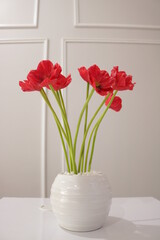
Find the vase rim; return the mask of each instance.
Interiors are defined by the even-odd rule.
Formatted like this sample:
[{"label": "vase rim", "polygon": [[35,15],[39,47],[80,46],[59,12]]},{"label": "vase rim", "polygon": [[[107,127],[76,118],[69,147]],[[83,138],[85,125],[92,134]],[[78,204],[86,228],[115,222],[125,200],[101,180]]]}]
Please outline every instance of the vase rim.
[{"label": "vase rim", "polygon": [[67,172],[62,172],[57,175],[66,176],[76,176],[74,177],[82,176],[86,177],[87,176],[101,176],[104,174],[102,172],[98,171],[93,171],[82,173],[75,174],[74,172],[68,173],[70,172],[65,171]]}]

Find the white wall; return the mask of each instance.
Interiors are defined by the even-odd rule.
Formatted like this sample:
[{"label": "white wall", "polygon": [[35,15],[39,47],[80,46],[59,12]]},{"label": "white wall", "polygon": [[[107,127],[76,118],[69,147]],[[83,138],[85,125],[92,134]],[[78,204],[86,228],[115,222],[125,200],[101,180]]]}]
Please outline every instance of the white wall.
[{"label": "white wall", "polygon": [[[136,83],[134,91],[119,94],[123,100],[123,109],[118,113],[110,111],[103,122],[98,134],[95,150],[93,168],[104,172],[108,175],[113,191],[113,196],[152,196],[160,198],[160,192],[159,188],[160,176],[159,172],[160,166],[160,104],[159,92],[160,84],[159,78],[160,60],[160,2],[155,0],[140,1],[82,0],[73,1],[57,0],[38,0],[28,1],[22,0],[4,1],[0,0],[0,80],[1,84],[0,107],[0,196],[49,196],[50,187],[57,173],[63,170],[63,158],[58,133],[50,112],[45,106],[39,93],[22,93],[18,85],[19,80],[24,80],[30,69],[35,69],[41,59],[49,58],[54,62],[59,62],[62,66],[65,74],[72,73],[72,83],[65,94],[67,103],[67,109],[70,123],[74,133],[80,109],[83,103],[83,97],[85,93],[85,84],[78,75],[77,68],[83,65],[87,67],[95,63],[109,72],[114,65],[118,65],[128,73],[133,75],[133,79]],[[90,112],[94,112],[94,106],[102,99],[95,95],[90,108]]]}]

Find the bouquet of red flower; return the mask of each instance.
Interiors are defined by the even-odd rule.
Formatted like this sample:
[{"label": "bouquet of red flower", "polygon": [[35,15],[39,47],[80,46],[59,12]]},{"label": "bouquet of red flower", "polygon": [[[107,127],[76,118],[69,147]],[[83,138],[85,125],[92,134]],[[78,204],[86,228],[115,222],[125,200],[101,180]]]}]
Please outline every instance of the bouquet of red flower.
[{"label": "bouquet of red flower", "polygon": [[[113,67],[110,75],[106,70],[100,70],[98,66],[94,65],[88,68],[82,67],[78,69],[80,75],[87,83],[86,100],[80,114],[74,139],[73,141],[70,128],[67,117],[66,110],[61,90],[69,85],[71,81],[71,75],[66,77],[61,74],[62,69],[60,65],[56,63],[55,66],[51,61],[47,60],[42,60],[39,64],[36,70],[31,70],[27,76],[27,80],[21,81],[18,83],[23,91],[39,91],[52,113],[54,118],[57,125],[65,155],[68,172],[72,172],[75,174],[82,172],[90,171],[91,167],[95,143],[96,138],[98,129],[103,119],[109,108],[113,109],[115,111],[119,112],[122,106],[122,101],[120,97],[116,96],[118,91],[129,90],[133,90],[135,83],[132,83],[132,76],[127,74],[123,71],[119,71],[118,67]],[[88,105],[91,98],[95,91],[99,94],[104,97],[102,102],[88,123]],[[79,131],[82,118],[85,112],[84,134],[81,146],[78,165],[77,166],[76,159],[76,151],[77,139]],[[45,91],[44,92],[44,87],[50,90],[53,94],[55,98],[60,109],[63,121],[63,126],[61,123],[56,113],[51,104]],[[85,151],[86,140],[90,127],[91,129],[92,124],[104,104],[106,107],[102,114],[92,128],[88,141],[87,147]],[[66,140],[69,152],[68,155],[65,144],[65,140]],[[92,90],[89,93],[89,88],[90,84],[92,86]],[[90,148],[91,142],[92,144],[91,151]],[[89,162],[87,161],[89,156]]]}]

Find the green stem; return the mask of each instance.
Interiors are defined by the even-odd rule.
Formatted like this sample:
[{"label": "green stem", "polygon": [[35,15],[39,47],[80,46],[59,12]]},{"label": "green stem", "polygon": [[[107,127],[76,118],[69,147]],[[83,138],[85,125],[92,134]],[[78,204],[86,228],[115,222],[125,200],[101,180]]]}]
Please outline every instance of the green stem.
[{"label": "green stem", "polygon": [[59,90],[59,94],[62,105],[64,112],[64,113],[67,119],[67,115],[65,106],[63,98],[61,91],[62,90]]},{"label": "green stem", "polygon": [[[88,111],[88,105],[87,105],[85,113],[85,117],[84,128],[84,136],[86,131],[87,125]],[[84,157],[85,147],[85,143],[84,146],[81,159],[82,164],[81,165],[81,172],[83,172]],[[89,83],[87,83],[86,97],[86,101],[87,100],[89,93]]]},{"label": "green stem", "polygon": [[[91,152],[89,164],[88,168],[88,172],[90,172],[91,168],[91,167],[93,156],[94,149],[96,137],[99,126],[99,124],[96,129],[96,131],[94,127],[95,133],[93,139],[92,147]],[[92,134],[93,136],[93,133]],[[91,137],[92,137],[92,136],[91,135]],[[89,144],[90,144],[90,143],[89,142]]]},{"label": "green stem", "polygon": [[[57,90],[57,94],[61,104],[64,114],[65,117],[68,122],[67,116],[66,109],[63,98],[61,91],[60,89],[58,92]],[[74,153],[70,154],[70,162],[71,170],[72,172],[73,170],[73,157],[72,158],[71,156],[73,156],[73,154]],[[66,124],[64,121],[65,128],[67,128]],[[73,143],[72,145],[72,150],[73,148]],[[69,133],[68,136],[69,138]],[[68,134],[68,131],[67,132]],[[72,141],[71,142],[72,144]]]},{"label": "green stem", "polygon": [[[78,172],[80,172],[81,161],[81,157],[85,143],[86,138],[91,125],[98,113],[104,104],[107,99],[109,98],[110,94],[110,92],[105,98],[97,109],[95,113],[91,119],[86,130],[82,143],[80,153],[79,159]],[[85,167],[84,171],[86,172],[86,167],[87,163],[85,161]]]},{"label": "green stem", "polygon": [[[72,137],[69,136],[71,136],[70,128],[68,122],[66,111],[62,95],[61,94],[61,90],[60,90],[56,92],[57,96],[57,102],[60,108],[63,120],[64,125],[68,136],[70,140],[70,137],[71,139],[71,144],[72,142]],[[55,92],[53,88],[52,89],[53,93]],[[69,133],[70,131],[70,135]],[[73,146],[72,147],[73,149]]]},{"label": "green stem", "polygon": [[97,132],[101,122],[102,122],[103,119],[108,110],[112,103],[114,99],[114,98],[116,95],[118,91],[116,90],[113,95],[111,99],[103,113],[95,125],[92,131],[91,135],[93,135],[94,129],[95,131],[95,132],[93,140],[91,152],[89,164],[88,169],[89,172],[91,170],[91,166],[93,157],[94,150],[96,137],[97,136]]},{"label": "green stem", "polygon": [[79,131],[80,125],[82,118],[84,112],[88,104],[88,103],[90,100],[94,92],[94,88],[93,88],[88,97],[84,105],[80,114],[78,122],[75,136],[74,141],[74,149],[73,147],[74,151],[74,161],[76,157],[76,149],[77,139]]},{"label": "green stem", "polygon": [[51,105],[51,104],[44,90],[42,88],[40,92],[42,96],[46,102],[50,109],[55,119],[57,126],[59,126],[61,131],[62,131],[63,134],[67,142],[68,142],[67,136],[58,118],[58,117],[55,112]]},{"label": "green stem", "polygon": [[[65,129],[70,143],[70,146],[72,146],[72,142],[71,144],[72,140],[71,142],[70,139],[68,128],[66,122],[66,121],[68,122],[67,118],[66,111],[62,95],[61,94],[61,90],[55,92],[52,86],[52,91],[54,95],[54,91],[57,95],[57,102],[60,108],[62,116]],[[71,172],[73,172],[73,150],[71,150],[72,149],[68,146],[69,151],[70,161]],[[73,147],[71,148],[73,149]]]},{"label": "green stem", "polygon": [[85,165],[84,172],[86,172],[87,166],[88,156],[89,152],[90,144],[94,130],[95,130],[95,127],[94,127],[90,135],[87,147],[86,155],[85,160]]},{"label": "green stem", "polygon": [[[73,149],[72,138],[70,129],[66,115],[64,112],[64,107],[65,109],[64,103],[64,101],[62,105],[61,106],[61,101],[63,98],[61,100],[59,93],[60,92],[55,92],[55,91],[52,85],[49,85],[50,88],[52,92],[55,97],[60,108],[64,124],[65,129],[67,134],[69,144],[68,142],[68,144],[70,157],[71,171],[73,170],[75,174],[77,173],[76,163],[75,163],[73,155]],[[63,104],[63,108],[62,106]],[[72,168],[73,166],[73,169]]]},{"label": "green stem", "polygon": [[55,119],[58,129],[62,143],[63,148],[66,160],[68,172],[70,172],[69,162],[68,159],[67,152],[65,147],[64,140],[62,134],[61,129],[57,121],[58,116],[56,119],[55,113],[46,94],[44,90],[42,88],[40,92],[43,98],[51,110]]}]

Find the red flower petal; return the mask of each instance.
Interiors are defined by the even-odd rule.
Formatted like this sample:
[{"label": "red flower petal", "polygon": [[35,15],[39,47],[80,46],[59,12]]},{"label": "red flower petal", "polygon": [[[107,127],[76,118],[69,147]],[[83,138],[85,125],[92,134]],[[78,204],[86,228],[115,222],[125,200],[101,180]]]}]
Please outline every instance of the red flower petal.
[{"label": "red flower petal", "polygon": [[41,61],[38,65],[37,70],[39,74],[39,76],[40,74],[42,78],[45,79],[46,77],[50,77],[52,72],[53,67],[53,63],[49,60],[45,60]]},{"label": "red flower petal", "polygon": [[43,78],[40,73],[36,70],[32,70],[28,73],[27,77],[28,81],[36,83],[41,83],[43,80]]},{"label": "red flower petal", "polygon": [[70,84],[71,80],[71,75],[70,75],[67,77],[65,77],[61,74],[58,78],[51,81],[50,83],[53,87],[55,91],[62,89],[66,87]]},{"label": "red flower petal", "polygon": [[126,90],[133,90],[133,88],[135,84],[136,83],[132,83],[132,76],[130,75],[126,76],[128,75],[123,71],[119,71],[118,68],[118,66],[117,66],[113,68],[111,72],[111,76],[113,79],[114,80],[113,87],[114,90],[121,90],[119,91]]},{"label": "red flower petal", "polygon": [[113,79],[109,76],[108,72],[104,70],[100,70],[100,68],[96,65],[94,63],[94,65],[88,68],[88,70],[84,67],[82,67],[78,69],[81,76],[85,81],[89,82],[96,91],[98,93],[103,96],[107,94],[107,92],[111,90],[112,89]]},{"label": "red flower petal", "polygon": [[90,78],[88,70],[84,67],[82,67],[78,69],[79,72],[81,77],[82,77],[84,81],[85,79],[85,81],[90,83]]},{"label": "red flower petal", "polygon": [[[122,99],[120,98],[121,97],[115,96],[113,101],[110,107],[111,109],[117,112],[121,110],[122,106]],[[106,107],[109,103],[113,95],[112,93],[106,101],[105,103]]]},{"label": "red flower petal", "polygon": [[41,89],[42,88],[38,85],[28,81],[29,80],[25,80],[23,81],[19,81],[19,85],[23,91],[40,91]]}]

